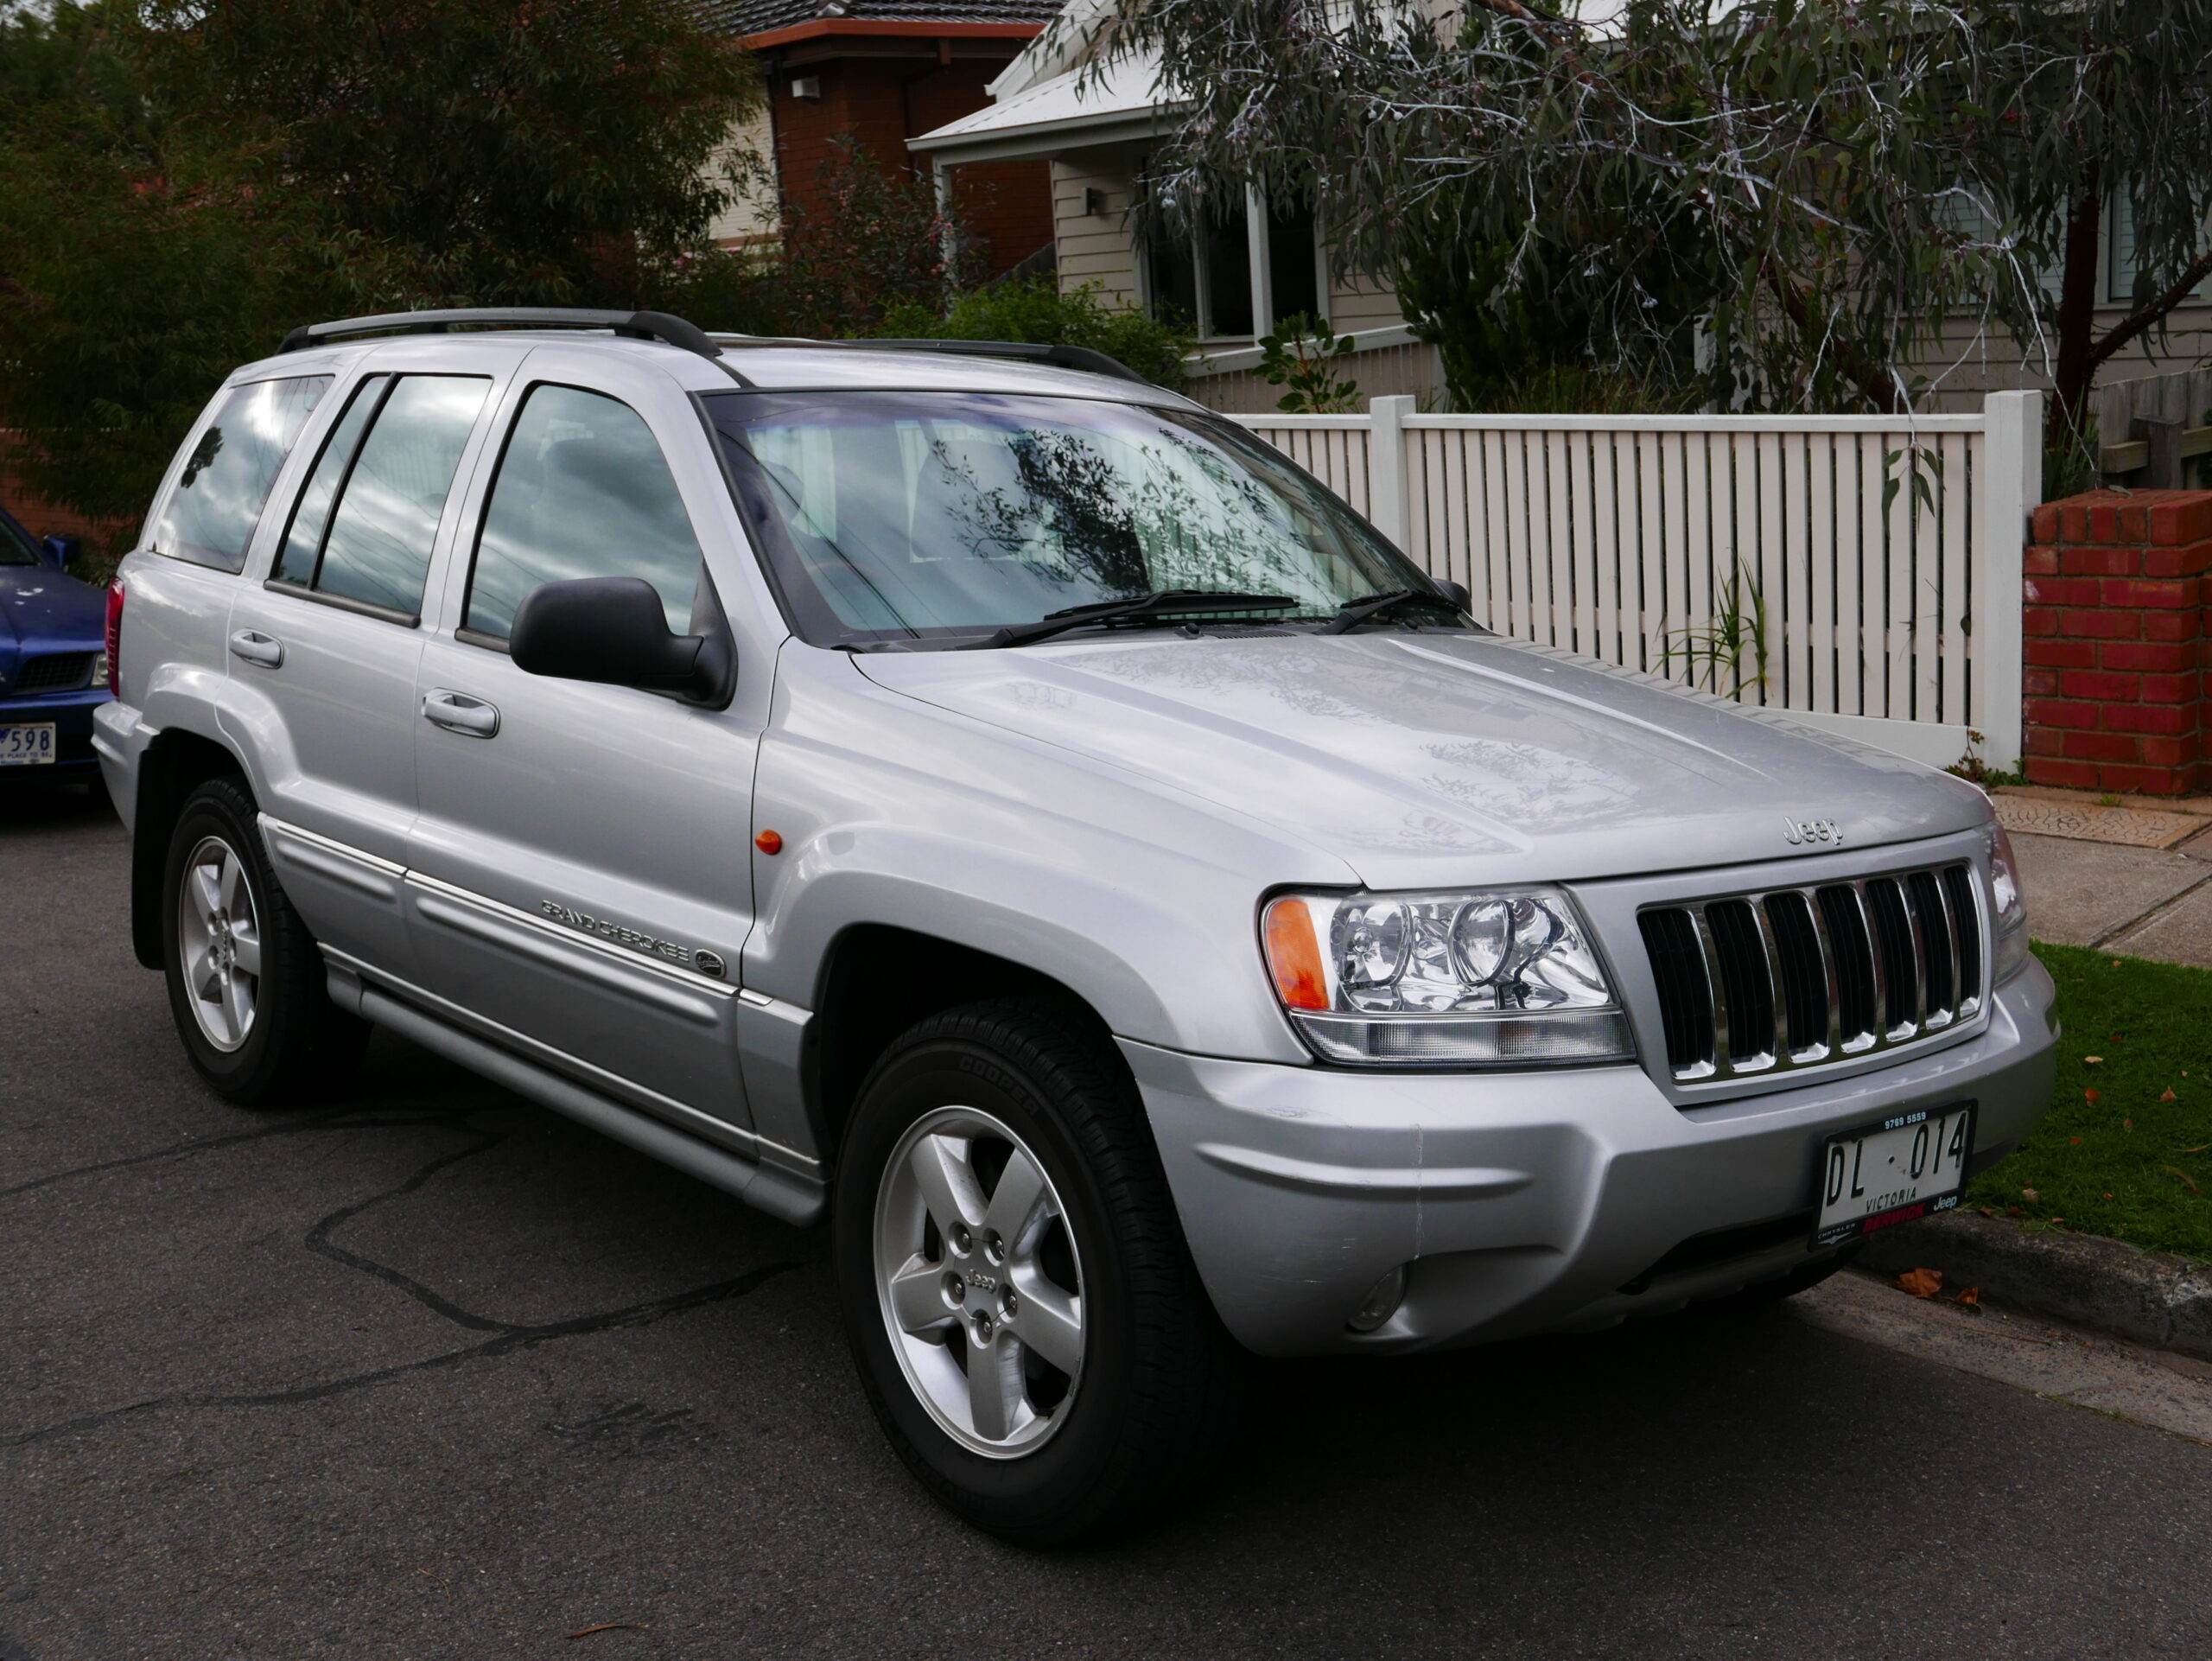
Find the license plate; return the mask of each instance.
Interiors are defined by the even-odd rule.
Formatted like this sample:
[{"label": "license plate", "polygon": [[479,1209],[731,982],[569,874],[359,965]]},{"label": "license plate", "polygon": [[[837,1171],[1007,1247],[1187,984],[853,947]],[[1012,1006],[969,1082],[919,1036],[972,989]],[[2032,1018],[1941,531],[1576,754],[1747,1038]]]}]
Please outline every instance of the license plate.
[{"label": "license plate", "polygon": [[55,761],[55,724],[48,722],[0,726],[0,767],[50,765]]},{"label": "license plate", "polygon": [[1967,1161],[1974,1147],[1974,1104],[1965,1103],[1903,1114],[1827,1137],[1821,1155],[1819,1214],[1811,1242],[1816,1248],[1836,1244],[1892,1225],[1955,1207],[1959,1204]]}]

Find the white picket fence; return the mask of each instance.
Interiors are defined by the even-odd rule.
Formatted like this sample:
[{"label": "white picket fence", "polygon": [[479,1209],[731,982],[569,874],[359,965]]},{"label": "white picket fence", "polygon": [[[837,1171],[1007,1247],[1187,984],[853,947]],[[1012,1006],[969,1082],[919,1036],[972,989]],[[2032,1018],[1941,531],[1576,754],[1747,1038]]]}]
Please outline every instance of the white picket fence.
[{"label": "white picket fence", "polygon": [[[2023,547],[2041,486],[2041,394],[1990,394],[1979,414],[1888,417],[1417,415],[1412,398],[1375,398],[1365,415],[1233,417],[1312,471],[1433,574],[1467,584],[1477,615],[1502,632],[1718,690],[1938,766],[1960,760],[1977,731],[1983,758],[2009,768],[2020,755]],[[1743,650],[1726,664],[1695,644],[1702,633],[1731,630]]]}]

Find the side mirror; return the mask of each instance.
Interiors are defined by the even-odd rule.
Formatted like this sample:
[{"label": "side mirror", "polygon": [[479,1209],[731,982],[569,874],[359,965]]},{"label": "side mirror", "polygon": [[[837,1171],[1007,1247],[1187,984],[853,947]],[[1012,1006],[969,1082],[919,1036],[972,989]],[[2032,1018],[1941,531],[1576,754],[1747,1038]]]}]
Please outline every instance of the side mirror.
[{"label": "side mirror", "polygon": [[69,563],[81,555],[81,539],[73,536],[54,535],[42,538],[40,548],[48,563],[57,570],[66,570]]},{"label": "side mirror", "polygon": [[1465,584],[1446,579],[1432,579],[1434,589],[1462,612],[1467,612],[1471,607],[1471,598],[1470,590]]},{"label": "side mirror", "polygon": [[639,577],[575,579],[543,584],[524,598],[515,615],[509,641],[510,654],[519,669],[537,675],[674,693],[702,704],[727,702],[734,666],[733,654],[724,639],[672,633],[667,627],[662,601],[652,585]]}]

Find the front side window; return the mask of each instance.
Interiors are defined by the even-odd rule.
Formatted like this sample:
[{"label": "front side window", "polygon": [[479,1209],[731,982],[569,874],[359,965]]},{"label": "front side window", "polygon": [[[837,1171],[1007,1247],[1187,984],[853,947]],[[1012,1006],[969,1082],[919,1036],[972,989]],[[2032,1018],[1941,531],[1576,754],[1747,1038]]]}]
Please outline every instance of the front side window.
[{"label": "front side window", "polygon": [[1284,597],[1274,620],[1332,619],[1342,608],[1381,594],[1427,588],[1426,579],[1346,507],[1277,455],[1230,424],[1199,414],[1087,399],[966,393],[856,392],[835,394],[721,393],[706,400],[729,461],[741,512],[770,564],[802,637],[815,644],[951,645],[1072,608],[1180,589]]},{"label": "front side window", "polygon": [[504,640],[523,598],[543,583],[586,577],[641,576],[658,592],[671,632],[690,633],[702,561],[699,544],[664,455],[642,417],[615,398],[550,383],[531,389],[515,423],[486,511],[463,621],[468,631]]},{"label": "front side window", "polygon": [[37,545],[28,532],[3,510],[0,510],[0,566],[32,566],[42,563]]},{"label": "front side window", "polygon": [[251,537],[279,469],[309,414],[334,381],[326,375],[256,382],[232,389],[213,420],[194,442],[150,544],[162,554],[233,573],[241,569]]},{"label": "front side window", "polygon": [[332,431],[294,511],[274,580],[280,583],[365,604],[410,618],[419,614],[437,527],[462,454],[491,385],[488,378],[440,375],[379,376],[363,380]]}]

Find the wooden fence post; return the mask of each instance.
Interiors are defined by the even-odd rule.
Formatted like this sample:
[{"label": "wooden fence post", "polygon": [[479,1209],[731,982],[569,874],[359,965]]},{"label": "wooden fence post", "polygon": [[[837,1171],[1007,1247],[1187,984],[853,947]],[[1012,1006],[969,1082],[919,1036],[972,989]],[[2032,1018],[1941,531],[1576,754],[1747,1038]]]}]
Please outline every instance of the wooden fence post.
[{"label": "wooden fence post", "polygon": [[1417,400],[1410,395],[1377,397],[1370,400],[1369,493],[1369,520],[1396,547],[1409,553],[1409,482],[1404,421],[1416,411]]},{"label": "wooden fence post", "polygon": [[2031,519],[2042,495],[2043,394],[2038,391],[1994,392],[1984,398],[1985,431],[1972,622],[1979,671],[1971,724],[1985,736],[1984,757],[1994,767],[2016,770],[2024,754],[2023,675],[2024,557]]}]

